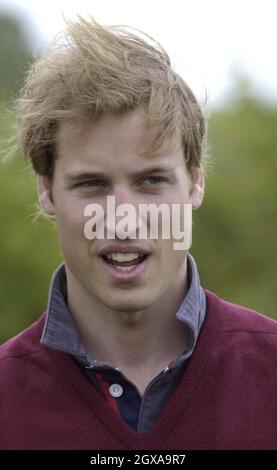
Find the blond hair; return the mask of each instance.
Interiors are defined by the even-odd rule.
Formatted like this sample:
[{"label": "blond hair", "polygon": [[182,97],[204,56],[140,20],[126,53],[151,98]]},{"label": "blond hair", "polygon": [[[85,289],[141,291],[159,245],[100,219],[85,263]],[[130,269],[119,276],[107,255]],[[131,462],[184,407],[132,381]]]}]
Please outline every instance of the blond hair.
[{"label": "blond hair", "polygon": [[145,110],[150,124],[157,130],[154,146],[150,151],[160,150],[163,146],[174,145],[181,137],[187,169],[202,166],[205,155],[205,122],[199,105],[192,92],[184,80],[172,69],[169,57],[162,47],[150,37],[139,32],[134,33],[122,26],[105,26],[98,24],[92,17],[88,20],[79,17],[76,22],[67,22],[67,28],[63,37],[63,42],[55,45],[51,50],[32,65],[24,87],[18,101],[18,132],[19,142],[26,158],[30,160],[36,173],[52,177],[54,172],[55,150],[55,142],[58,126],[61,122],[70,121],[80,124],[84,122],[92,122],[105,113],[121,114],[139,108]]}]

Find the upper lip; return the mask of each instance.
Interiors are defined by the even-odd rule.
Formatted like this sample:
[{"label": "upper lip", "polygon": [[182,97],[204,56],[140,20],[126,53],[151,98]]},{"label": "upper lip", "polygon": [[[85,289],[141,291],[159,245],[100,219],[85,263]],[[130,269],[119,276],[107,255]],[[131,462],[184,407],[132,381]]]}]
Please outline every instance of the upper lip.
[{"label": "upper lip", "polygon": [[146,255],[150,253],[150,251],[142,247],[131,245],[109,244],[111,245],[108,245],[104,246],[100,249],[98,254],[101,256],[106,255],[112,253],[138,253],[143,255],[146,254]]}]

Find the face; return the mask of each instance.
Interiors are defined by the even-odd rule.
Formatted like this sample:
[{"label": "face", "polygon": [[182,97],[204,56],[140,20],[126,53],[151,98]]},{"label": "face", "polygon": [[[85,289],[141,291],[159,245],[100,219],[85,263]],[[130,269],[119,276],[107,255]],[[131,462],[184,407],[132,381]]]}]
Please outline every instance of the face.
[{"label": "face", "polygon": [[[147,128],[145,116],[139,111],[132,111],[122,116],[106,115],[95,123],[77,130],[72,124],[64,123],[60,126],[57,137],[57,157],[51,190],[52,194],[52,202],[49,193],[50,186],[46,177],[39,177],[40,202],[47,213],[55,216],[59,239],[65,262],[69,282],[74,283],[99,304],[117,311],[138,311],[154,305],[165,293],[170,291],[178,279],[184,282],[186,255],[184,251],[173,250],[173,239],[115,240],[100,239],[88,240],[84,235],[84,226],[87,220],[84,214],[84,208],[92,202],[99,204],[105,209],[108,194],[115,197],[116,207],[123,203],[132,204],[137,210],[140,203],[153,204],[191,203],[194,208],[200,206],[202,199],[203,177],[200,168],[195,171],[193,181],[186,168],[181,144],[170,152],[156,155],[146,155],[145,150],[153,138],[153,133]],[[136,261],[128,261],[133,266],[123,270],[119,265],[129,263],[119,253],[133,253],[130,258],[141,255]]]}]

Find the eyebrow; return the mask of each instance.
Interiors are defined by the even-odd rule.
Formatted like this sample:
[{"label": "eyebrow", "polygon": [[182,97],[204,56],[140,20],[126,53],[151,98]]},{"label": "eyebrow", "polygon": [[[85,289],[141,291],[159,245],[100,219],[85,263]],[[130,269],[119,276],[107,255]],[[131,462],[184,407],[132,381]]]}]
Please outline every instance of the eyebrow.
[{"label": "eyebrow", "polygon": [[[83,172],[69,173],[65,174],[65,178],[68,183],[72,183],[77,182],[82,180],[100,178],[107,178],[107,175],[105,173],[101,172],[85,171],[81,171]],[[135,177],[140,177],[146,175],[148,175],[154,173],[159,173],[166,174],[170,173],[174,171],[174,167],[160,167],[156,166],[158,167],[152,167],[143,169],[138,172],[135,172],[131,175]]]},{"label": "eyebrow", "polygon": [[84,172],[70,173],[65,174],[65,178],[68,183],[73,183],[82,180],[96,178],[104,178],[105,176],[105,174],[101,172],[97,172],[85,171]]}]

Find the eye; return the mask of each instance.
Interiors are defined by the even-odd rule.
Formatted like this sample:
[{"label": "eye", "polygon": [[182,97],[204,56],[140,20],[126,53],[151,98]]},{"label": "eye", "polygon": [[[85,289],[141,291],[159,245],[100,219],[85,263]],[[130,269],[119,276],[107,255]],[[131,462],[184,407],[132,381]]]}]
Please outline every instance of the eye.
[{"label": "eye", "polygon": [[153,185],[159,184],[159,183],[167,181],[167,179],[163,177],[159,176],[152,176],[148,177],[143,180],[144,182],[148,182]]}]

